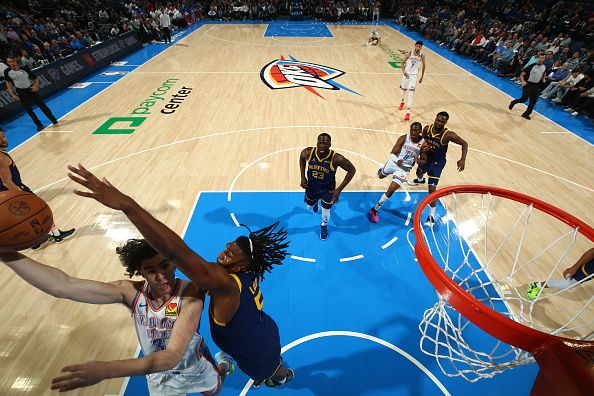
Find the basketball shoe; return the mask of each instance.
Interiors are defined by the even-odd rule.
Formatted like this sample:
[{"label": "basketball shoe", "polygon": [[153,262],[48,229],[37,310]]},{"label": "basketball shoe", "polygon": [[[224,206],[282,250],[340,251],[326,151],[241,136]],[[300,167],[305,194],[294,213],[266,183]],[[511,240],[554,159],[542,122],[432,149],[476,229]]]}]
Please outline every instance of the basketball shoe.
[{"label": "basketball shoe", "polygon": [[225,371],[225,376],[228,376],[234,373],[234,365],[232,359],[226,354],[222,351],[221,351],[215,354],[215,361],[218,367],[222,362],[226,365],[227,369]]},{"label": "basketball shoe", "polygon": [[320,239],[322,240],[326,240],[328,237],[328,226],[326,225],[321,225],[320,232]]},{"label": "basketball shoe", "polygon": [[41,242],[31,247],[32,250],[37,250],[46,245],[50,240],[50,236],[48,233]]},{"label": "basketball shoe", "polygon": [[425,178],[415,178],[415,179],[407,181],[408,184],[411,185],[415,185],[424,184],[426,182]]},{"label": "basketball shoe", "polygon": [[74,228],[66,231],[58,230],[59,231],[59,235],[52,235],[54,242],[58,244],[61,243],[72,236],[73,236],[76,230]]},{"label": "basketball shoe", "polygon": [[401,110],[405,109],[404,108],[404,104],[405,105],[404,101],[401,101],[401,102],[398,109]]},{"label": "basketball shoe", "polygon": [[270,378],[265,381],[265,385],[272,388],[279,388],[285,385],[289,382],[294,378],[294,371],[288,367],[287,372],[285,378],[281,380],[275,380],[271,378]]},{"label": "basketball shoe", "polygon": [[380,222],[379,221],[379,218],[377,210],[374,209],[376,208],[371,208],[368,214],[369,217],[371,222],[376,223]]},{"label": "basketball shoe", "polygon": [[538,296],[540,292],[542,289],[539,282],[533,282],[529,284],[529,287],[526,293],[529,300],[535,300]]},{"label": "basketball shoe", "polygon": [[409,121],[410,119],[410,113],[408,110],[407,113],[405,115],[404,119],[405,121]]}]

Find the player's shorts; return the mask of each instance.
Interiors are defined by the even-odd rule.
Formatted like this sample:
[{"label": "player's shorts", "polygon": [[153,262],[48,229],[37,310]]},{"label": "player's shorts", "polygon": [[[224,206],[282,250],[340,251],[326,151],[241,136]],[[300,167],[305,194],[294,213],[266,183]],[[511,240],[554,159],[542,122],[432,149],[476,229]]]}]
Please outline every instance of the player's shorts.
[{"label": "player's shorts", "polygon": [[311,206],[315,205],[318,201],[321,201],[321,206],[326,209],[330,209],[334,203],[334,197],[331,191],[327,189],[321,190],[314,190],[306,189],[304,198],[304,202],[308,205]]},{"label": "player's shorts", "polygon": [[411,169],[407,170],[400,167],[392,160],[388,160],[384,165],[379,168],[379,171],[385,176],[392,175],[392,181],[400,185],[401,186],[406,180],[409,174],[410,170]]},{"label": "player's shorts", "polygon": [[174,369],[162,372],[146,375],[150,396],[161,396],[184,395],[190,393],[201,393],[204,395],[216,395],[221,389],[221,379],[211,354],[208,348],[200,335],[195,334],[179,364]]},{"label": "player's shorts", "polygon": [[[26,185],[22,184],[17,184],[17,187],[21,189],[22,191],[30,193],[33,193]],[[5,188],[0,182],[0,191],[6,191],[9,189]]]},{"label": "player's shorts", "polygon": [[[594,273],[594,260],[591,260],[591,261],[585,264],[578,269],[576,273],[572,278],[573,279],[579,282],[580,281],[586,278],[591,274]],[[594,277],[589,279],[590,280],[594,279]]]},{"label": "player's shorts", "polygon": [[418,169],[425,173],[427,173],[428,177],[428,184],[430,185],[437,186],[439,181],[440,176],[446,163],[446,157],[433,160],[428,160],[425,164],[421,166],[419,164]]},{"label": "player's shorts", "polygon": [[414,75],[410,73],[408,78],[404,77],[401,83],[401,89],[404,90],[409,90],[414,91],[415,89],[418,75],[414,74]]}]

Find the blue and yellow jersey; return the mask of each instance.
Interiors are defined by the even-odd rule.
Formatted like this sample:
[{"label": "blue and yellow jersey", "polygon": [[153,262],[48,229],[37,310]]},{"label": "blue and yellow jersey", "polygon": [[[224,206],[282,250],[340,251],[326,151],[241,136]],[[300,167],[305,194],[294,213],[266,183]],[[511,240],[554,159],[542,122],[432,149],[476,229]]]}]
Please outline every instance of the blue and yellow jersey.
[{"label": "blue and yellow jersey", "polygon": [[319,157],[317,151],[317,147],[313,147],[307,161],[307,175],[308,185],[307,189],[310,191],[325,191],[334,190],[336,184],[335,179],[336,169],[334,166],[333,161],[336,153],[331,149],[326,156],[322,158]]},{"label": "blue and yellow jersey", "polygon": [[448,146],[447,142],[444,143],[446,135],[449,132],[447,128],[444,127],[442,131],[434,131],[434,126],[432,123],[426,130],[423,134],[423,138],[425,139],[425,143],[428,147],[427,155],[429,161],[434,161],[446,157],[447,150]]},{"label": "blue and yellow jersey", "polygon": [[[21,179],[20,173],[16,165],[10,155],[4,150],[0,150],[0,155],[6,155],[10,161],[9,168],[11,175],[12,182],[18,187],[22,190],[28,192],[32,191],[25,185],[24,185]],[[0,191],[4,191],[8,189],[5,187],[0,179]]]},{"label": "blue and yellow jersey", "polygon": [[264,299],[259,286],[258,278],[251,272],[242,272],[230,275],[237,282],[240,292],[240,304],[238,310],[230,321],[226,323],[219,322],[214,316],[211,303],[209,313],[211,335],[218,347],[232,357],[237,363],[241,370],[255,380],[263,380],[272,376],[281,363],[280,356],[280,340],[278,328],[274,320],[263,311]]},{"label": "blue and yellow jersey", "polygon": [[586,278],[594,273],[594,259],[593,259],[583,265],[578,269],[578,273],[575,275],[580,277],[580,279],[582,279]]}]

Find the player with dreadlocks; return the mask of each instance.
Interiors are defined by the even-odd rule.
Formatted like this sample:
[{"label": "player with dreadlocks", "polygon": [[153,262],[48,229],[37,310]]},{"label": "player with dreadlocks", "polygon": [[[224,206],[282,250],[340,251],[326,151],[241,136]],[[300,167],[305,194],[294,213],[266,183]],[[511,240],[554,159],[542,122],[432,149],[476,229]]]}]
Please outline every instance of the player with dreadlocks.
[{"label": "player with dreadlocks", "polygon": [[69,165],[69,177],[91,191],[75,191],[76,195],[92,198],[106,206],[123,212],[155,250],[182,271],[196,285],[209,291],[210,296],[209,317],[213,339],[220,348],[236,360],[239,368],[254,380],[254,386],[265,384],[270,387],[281,387],[294,377],[294,372],[283,364],[281,356],[279,330],[274,320],[263,311],[263,297],[258,285],[266,272],[270,272],[273,266],[281,264],[288,252],[287,232],[276,223],[254,232],[249,231],[249,235],[240,237],[226,245],[226,249],[217,256],[217,264],[210,263],[188,247],[178,235],[140,206],[134,200],[111,185],[105,178],[100,180],[80,164],[76,167]]}]

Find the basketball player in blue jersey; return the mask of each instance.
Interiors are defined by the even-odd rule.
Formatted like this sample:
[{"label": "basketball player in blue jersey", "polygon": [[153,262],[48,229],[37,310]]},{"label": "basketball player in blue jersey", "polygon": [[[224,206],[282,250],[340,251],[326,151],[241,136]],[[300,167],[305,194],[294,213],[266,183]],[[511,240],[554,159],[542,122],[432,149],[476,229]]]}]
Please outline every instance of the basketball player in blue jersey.
[{"label": "basketball player in blue jersey", "polygon": [[[320,229],[320,239],[326,240],[328,236],[328,223],[330,216],[330,210],[334,203],[338,201],[340,194],[353,177],[356,172],[354,165],[346,158],[330,149],[331,145],[331,139],[330,135],[326,133],[322,133],[317,137],[317,147],[308,147],[303,150],[300,155],[301,187],[305,189],[305,194],[304,199],[307,209],[317,213],[319,209],[319,202],[321,199],[322,213],[322,221]],[[347,173],[341,184],[337,188],[335,177],[337,167],[344,169]],[[306,164],[307,166],[307,176],[306,173]]]},{"label": "basketball player in blue jersey", "polygon": [[537,298],[543,288],[567,289],[587,281],[594,279],[594,247],[585,252],[573,266],[566,269],[563,272],[564,279],[558,280],[549,279],[548,281],[534,282],[530,283],[527,292],[528,299],[533,300]]},{"label": "basketball player in blue jersey", "polygon": [[76,167],[69,165],[69,178],[90,190],[89,192],[75,190],[75,194],[95,199],[106,206],[123,212],[156,251],[182,271],[198,286],[209,291],[210,298],[209,317],[212,336],[216,344],[236,361],[239,368],[254,381],[254,386],[266,385],[270,387],[281,387],[294,377],[294,372],[282,363],[279,330],[274,320],[263,311],[264,300],[259,285],[266,272],[270,272],[275,265],[281,265],[287,253],[287,232],[283,229],[277,230],[277,223],[227,243],[225,250],[219,254],[215,263],[210,263],[188,247],[178,235],[140,206],[134,200],[111,185],[105,178],[100,180],[80,164]]},{"label": "basketball player in blue jersey", "polygon": [[131,239],[125,245],[118,247],[116,251],[130,278],[139,275],[143,280],[121,280],[107,283],[72,277],[56,268],[44,265],[19,253],[0,253],[0,260],[24,280],[40,290],[55,297],[92,304],[107,304],[120,303],[130,309],[144,357],[135,359],[107,361],[93,361],[64,367],[61,375],[53,379],[51,388],[62,392],[92,385],[106,379],[146,374],[150,396],[180,395],[192,392],[201,392],[205,395],[216,395],[222,388],[222,382],[227,374],[233,371],[232,361],[226,356],[219,356],[216,368],[208,348],[198,331],[204,300],[204,292],[190,282],[175,277],[175,266],[152,248],[145,240]]},{"label": "basketball player in blue jersey", "polygon": [[[2,128],[0,126],[0,191],[13,190],[17,190],[32,193],[32,191],[22,182],[20,173],[15,163],[10,155],[5,151],[8,147],[8,140]],[[32,249],[37,250],[51,240],[52,240],[56,243],[61,243],[68,238],[72,236],[75,232],[75,228],[64,231],[58,229],[55,224],[52,224],[50,234],[38,244],[32,247]]]},{"label": "basketball player in blue jersey", "polygon": [[[462,147],[462,153],[461,157],[457,162],[457,167],[458,171],[463,171],[465,167],[465,162],[468,149],[468,143],[454,132],[447,129],[445,126],[449,119],[449,114],[444,111],[438,113],[433,124],[425,126],[423,130],[422,136],[427,146],[427,160],[425,164],[417,166],[416,178],[408,183],[412,185],[416,185],[425,183],[424,174],[428,173],[428,189],[429,193],[435,192],[443,169],[446,163],[446,153],[450,142],[456,143]],[[430,214],[427,219],[425,224],[429,226],[433,226],[435,222],[436,201],[430,202]]]},{"label": "basketball player in blue jersey", "polygon": [[388,199],[392,196],[395,191],[399,189],[406,180],[410,171],[415,163],[423,166],[426,162],[426,156],[424,152],[427,148],[421,136],[422,126],[418,121],[411,124],[409,134],[400,136],[393,147],[387,162],[378,169],[378,176],[381,180],[392,174],[392,181],[387,190],[382,196],[375,206],[368,211],[368,216],[373,224],[379,221],[378,211]]}]

